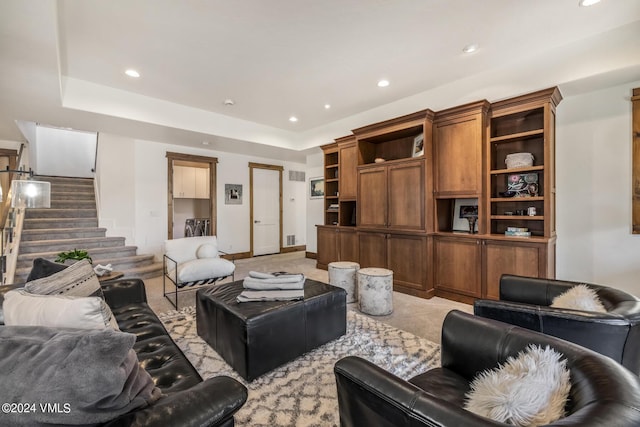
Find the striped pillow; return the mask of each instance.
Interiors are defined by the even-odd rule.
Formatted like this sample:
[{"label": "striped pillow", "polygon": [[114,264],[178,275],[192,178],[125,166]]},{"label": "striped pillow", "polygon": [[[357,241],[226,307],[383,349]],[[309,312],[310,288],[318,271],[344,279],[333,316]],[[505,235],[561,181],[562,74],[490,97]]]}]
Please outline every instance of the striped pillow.
[{"label": "striped pillow", "polygon": [[25,283],[25,290],[30,293],[34,294],[49,295],[59,295],[85,297],[92,296],[97,296],[104,299],[103,293],[98,279],[88,260],[81,260],[63,270],[46,277]]}]

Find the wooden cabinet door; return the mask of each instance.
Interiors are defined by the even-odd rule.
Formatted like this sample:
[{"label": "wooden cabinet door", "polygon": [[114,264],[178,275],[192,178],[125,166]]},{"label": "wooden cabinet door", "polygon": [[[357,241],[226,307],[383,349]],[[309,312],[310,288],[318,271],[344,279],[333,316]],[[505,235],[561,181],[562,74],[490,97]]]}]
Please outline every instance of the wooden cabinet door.
[{"label": "wooden cabinet door", "polygon": [[385,233],[365,232],[358,232],[358,240],[359,262],[361,268],[371,267],[386,268],[387,264],[387,254],[386,243],[387,237]]},{"label": "wooden cabinet door", "polygon": [[500,277],[504,274],[510,274],[534,277],[545,277],[547,243],[531,244],[494,240],[484,240],[483,245],[484,287],[483,298],[499,300],[500,296],[499,289],[499,285]]},{"label": "wooden cabinet door", "polygon": [[357,206],[358,214],[358,226],[363,227],[386,227],[387,223],[387,167],[373,167],[358,170],[358,202]]},{"label": "wooden cabinet door", "polygon": [[338,235],[337,228],[328,226],[329,227],[317,226],[317,268],[327,269],[330,262],[339,261],[338,252]]},{"label": "wooden cabinet door", "polygon": [[343,228],[340,228],[338,233],[339,239],[339,257],[340,261],[346,261],[359,262],[358,249],[358,238],[355,229],[351,230]]},{"label": "wooden cabinet door", "polygon": [[479,115],[474,115],[434,124],[434,191],[441,195],[470,194],[477,194],[481,192],[482,186],[482,147],[484,128]]},{"label": "wooden cabinet door", "polygon": [[339,196],[341,200],[345,200],[356,199],[357,195],[357,176],[358,156],[357,147],[355,143],[343,146],[340,146],[339,151],[340,164],[339,173]]},{"label": "wooden cabinet door", "polygon": [[424,181],[424,160],[415,160],[417,161],[388,166],[388,227],[396,229],[425,230]]},{"label": "wooden cabinet door", "polygon": [[418,291],[426,291],[426,266],[425,261],[427,257],[426,237],[422,236],[409,235],[389,234],[387,241],[387,268],[393,271],[394,285],[411,289]]},{"label": "wooden cabinet door", "polygon": [[481,297],[482,290],[481,269],[481,246],[479,240],[470,238],[443,237],[439,236],[434,239],[435,279],[435,289],[478,298]]}]

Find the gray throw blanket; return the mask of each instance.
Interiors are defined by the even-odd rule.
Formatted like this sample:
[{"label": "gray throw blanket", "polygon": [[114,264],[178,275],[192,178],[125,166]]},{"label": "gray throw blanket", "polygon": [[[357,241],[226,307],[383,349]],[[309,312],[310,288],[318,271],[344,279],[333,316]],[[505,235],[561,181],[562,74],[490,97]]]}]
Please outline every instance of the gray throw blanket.
[{"label": "gray throw blanket", "polygon": [[304,288],[305,276],[302,274],[280,273],[265,273],[250,271],[249,276],[244,279],[243,283],[244,289],[259,290],[299,290]]},{"label": "gray throw blanket", "polygon": [[109,329],[101,330],[89,330],[53,328],[34,326],[1,326],[0,331],[0,368],[3,380],[0,389],[0,403],[17,403],[33,405],[30,411],[3,413],[0,417],[0,424],[38,426],[51,424],[66,425],[80,425],[102,423],[113,419],[136,408],[144,406],[158,399],[161,393],[147,372],[139,365],[137,357],[132,348],[135,341],[135,335]]},{"label": "gray throw blanket", "polygon": [[304,284],[306,279],[303,274],[294,274],[281,272],[275,273],[265,273],[250,271],[249,276],[244,279],[243,283],[244,291],[236,298],[239,303],[246,302],[269,301],[282,301],[299,300],[304,298]]}]

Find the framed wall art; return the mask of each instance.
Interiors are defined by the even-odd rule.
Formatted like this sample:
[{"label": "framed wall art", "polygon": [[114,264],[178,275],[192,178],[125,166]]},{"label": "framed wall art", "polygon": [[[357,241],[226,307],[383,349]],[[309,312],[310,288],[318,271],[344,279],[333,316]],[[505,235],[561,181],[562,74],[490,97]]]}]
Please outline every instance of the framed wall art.
[{"label": "framed wall art", "polygon": [[310,199],[316,199],[323,198],[325,194],[324,187],[324,177],[316,177],[314,178],[310,178],[310,188],[309,186],[310,194]]},{"label": "framed wall art", "polygon": [[225,204],[242,204],[242,184],[225,184]]}]

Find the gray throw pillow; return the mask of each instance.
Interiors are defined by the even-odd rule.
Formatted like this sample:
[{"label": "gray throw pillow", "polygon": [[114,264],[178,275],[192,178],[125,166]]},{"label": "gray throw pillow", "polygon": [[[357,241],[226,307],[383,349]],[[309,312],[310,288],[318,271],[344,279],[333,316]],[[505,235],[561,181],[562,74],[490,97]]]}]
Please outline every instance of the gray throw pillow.
[{"label": "gray throw pillow", "polygon": [[[148,373],[140,366],[136,354],[132,348],[136,339],[135,335],[109,329],[89,330],[23,326],[5,326],[0,329],[0,372],[2,372],[3,384],[0,388],[0,402],[34,403],[35,411],[10,412],[2,415],[2,425],[38,425],[42,424],[77,425],[104,423],[137,408],[145,406],[157,400],[161,394]],[[57,411],[47,411],[40,408],[41,404],[57,405]]]},{"label": "gray throw pillow", "polygon": [[99,281],[90,263],[86,260],[82,260],[64,269],[49,276],[25,283],[25,290],[33,294],[78,296],[82,297],[97,296],[104,298]]}]

